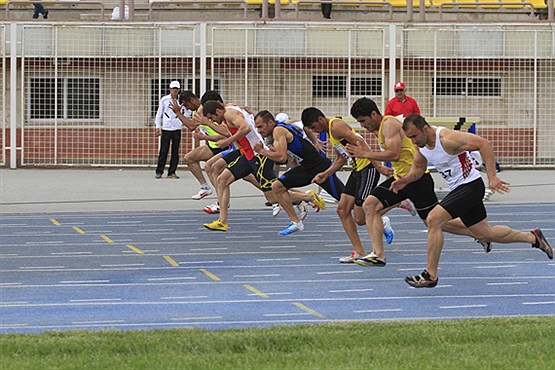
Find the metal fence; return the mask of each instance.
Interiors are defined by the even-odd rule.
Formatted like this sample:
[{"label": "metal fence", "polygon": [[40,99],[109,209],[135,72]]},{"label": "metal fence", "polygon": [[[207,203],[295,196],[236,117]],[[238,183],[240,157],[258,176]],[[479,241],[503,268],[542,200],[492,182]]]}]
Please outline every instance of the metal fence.
[{"label": "metal fence", "polygon": [[[227,101],[249,105],[253,111],[268,109],[274,113],[285,112],[297,118],[305,107],[320,107],[326,115],[348,117],[351,103],[360,96],[373,97],[382,109],[393,94],[393,83],[402,80],[426,117],[477,117],[477,133],[492,140],[500,163],[509,166],[555,166],[555,37],[549,25],[441,25],[286,23],[213,23],[40,24],[24,23],[0,24],[2,74],[1,79],[2,163],[12,166],[152,166],[157,158],[158,143],[154,131],[154,118],[159,98],[168,93],[168,82],[174,79],[200,95],[208,89],[217,89]],[[184,129],[181,151],[185,154],[194,144],[191,133]],[[374,139],[366,137],[375,146]]]}]

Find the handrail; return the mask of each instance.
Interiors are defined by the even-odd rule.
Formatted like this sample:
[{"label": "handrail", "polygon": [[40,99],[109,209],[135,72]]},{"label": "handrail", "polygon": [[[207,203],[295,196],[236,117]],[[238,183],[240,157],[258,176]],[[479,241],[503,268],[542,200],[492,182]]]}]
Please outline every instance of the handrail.
[{"label": "handrail", "polygon": [[443,13],[443,8],[446,7],[450,7],[450,8],[462,6],[471,6],[479,8],[486,6],[497,6],[501,7],[510,6],[530,6],[530,14],[533,18],[535,14],[535,9],[534,5],[530,2],[523,1],[505,2],[486,1],[474,2],[469,1],[467,2],[445,2],[440,4],[438,8],[439,14],[440,19],[442,19]]},{"label": "handrail", "polygon": [[393,15],[393,6],[390,2],[386,1],[379,1],[357,0],[298,0],[295,6],[295,15],[297,19],[299,16],[299,4],[313,4],[330,3],[333,5],[369,5],[384,6],[388,6],[390,19],[392,19]]},{"label": "handrail", "polygon": [[244,13],[244,17],[246,20],[248,9],[247,4],[245,0],[174,0],[170,1],[166,0],[154,0],[149,3],[148,19],[152,21],[152,16],[153,8],[157,6],[180,5],[208,4],[239,4],[243,7]]},{"label": "handrail", "polygon": [[[55,5],[53,6],[60,5],[99,5],[101,12],[101,19],[104,19],[105,9],[104,5],[102,1],[88,0],[64,0],[62,1],[50,0],[45,2],[50,6]],[[8,0],[5,5],[5,19],[8,20],[9,18],[9,11],[10,5],[30,5],[34,3],[39,3],[42,1],[34,0]]]}]

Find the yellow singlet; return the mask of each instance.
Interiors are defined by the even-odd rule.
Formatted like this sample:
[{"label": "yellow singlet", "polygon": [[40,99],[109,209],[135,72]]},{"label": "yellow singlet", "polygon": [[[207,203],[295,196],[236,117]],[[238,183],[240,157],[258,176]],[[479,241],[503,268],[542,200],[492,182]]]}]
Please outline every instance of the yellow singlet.
[{"label": "yellow singlet", "polygon": [[[397,180],[398,175],[406,176],[410,169],[414,160],[414,154],[416,150],[412,142],[408,137],[404,136],[401,143],[401,151],[399,161],[391,162],[394,172],[394,176]],[[391,118],[397,119],[396,117],[390,116],[384,116],[381,121],[377,136],[377,138],[381,146],[386,150],[388,149],[382,136],[382,131],[383,125],[386,119]]]},{"label": "yellow singlet", "polygon": [[[330,143],[334,146],[338,153],[349,161],[354,171],[360,171],[365,168],[369,165],[371,165],[371,161],[366,158],[354,158],[349,156],[345,148],[348,143],[346,139],[337,140],[333,137],[331,128],[333,121],[340,120],[342,119],[338,118],[333,118],[329,120],[329,130],[328,134]],[[347,124],[351,129],[354,134],[361,137],[351,126]]]}]

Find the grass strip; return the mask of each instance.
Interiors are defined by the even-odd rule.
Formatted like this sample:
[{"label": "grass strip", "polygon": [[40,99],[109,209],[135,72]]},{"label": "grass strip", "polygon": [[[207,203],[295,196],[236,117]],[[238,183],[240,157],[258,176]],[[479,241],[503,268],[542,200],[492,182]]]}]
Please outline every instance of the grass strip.
[{"label": "grass strip", "polygon": [[213,331],[201,329],[183,329],[138,331],[65,331],[36,334],[0,334],[0,369],[245,369],[487,369],[555,369],[555,317],[533,317],[528,318],[502,318],[441,321],[387,322],[354,322]]}]

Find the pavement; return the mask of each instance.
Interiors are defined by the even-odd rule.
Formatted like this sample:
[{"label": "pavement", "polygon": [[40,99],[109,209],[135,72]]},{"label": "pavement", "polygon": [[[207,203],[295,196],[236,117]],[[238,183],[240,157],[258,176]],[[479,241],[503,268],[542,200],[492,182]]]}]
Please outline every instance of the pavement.
[{"label": "pavement", "polygon": [[[199,184],[187,170],[181,170],[179,179],[155,179],[153,169],[29,169],[0,169],[0,214],[27,213],[129,211],[171,211],[200,210],[205,206],[216,201],[215,193],[201,201],[190,199],[199,190]],[[494,204],[535,203],[555,203],[555,169],[547,170],[506,170],[499,173],[501,179],[511,184],[511,191],[507,194],[494,194],[488,202]],[[231,208],[236,209],[264,209],[265,200],[261,192],[245,181],[238,181],[231,187]],[[446,190],[447,186],[437,173],[432,173],[438,190]],[[343,171],[338,175],[346,181],[349,171]]]}]

